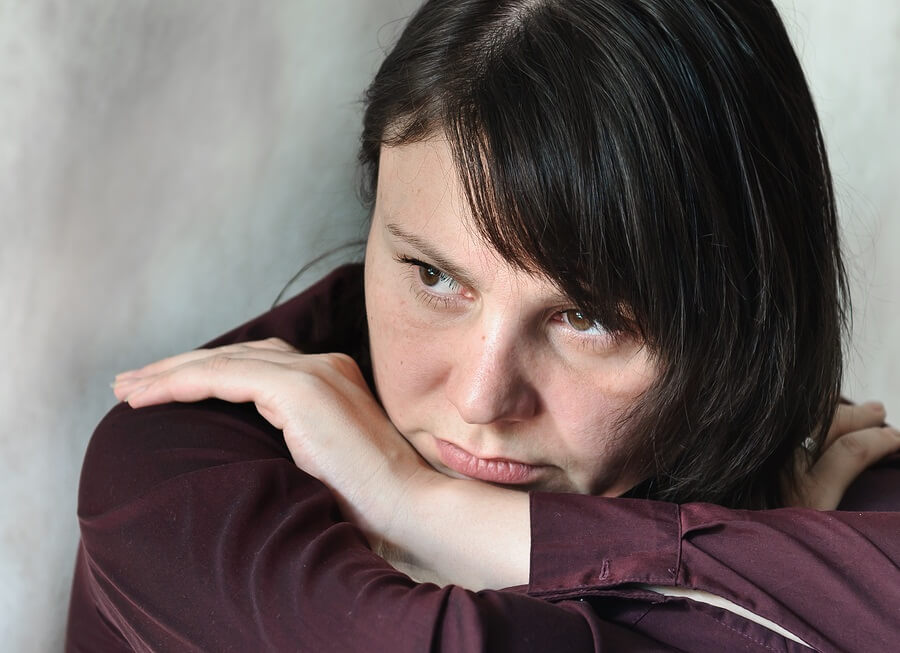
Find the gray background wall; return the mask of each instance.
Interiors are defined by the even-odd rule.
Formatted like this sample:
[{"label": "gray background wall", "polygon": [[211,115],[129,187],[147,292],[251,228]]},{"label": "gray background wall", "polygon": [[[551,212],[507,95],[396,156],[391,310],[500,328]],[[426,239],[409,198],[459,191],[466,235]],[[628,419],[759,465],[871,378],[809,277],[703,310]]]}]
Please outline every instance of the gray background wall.
[{"label": "gray background wall", "polygon": [[[78,528],[74,516],[79,465],[92,428],[114,401],[107,384],[118,371],[190,348],[265,310],[293,271],[325,248],[360,236],[360,210],[352,193],[360,93],[415,0],[257,1],[253,0],[138,0],[126,1],[0,0],[0,349],[0,580],[0,641],[4,650],[59,651]],[[836,177],[856,293],[856,329],[846,391],[852,396],[882,398],[891,414],[900,414],[900,341],[894,335],[900,322],[900,259],[894,251],[900,244],[900,133],[895,114],[900,101],[900,5],[892,0],[782,0],[779,4],[806,67],[821,111]]]}]

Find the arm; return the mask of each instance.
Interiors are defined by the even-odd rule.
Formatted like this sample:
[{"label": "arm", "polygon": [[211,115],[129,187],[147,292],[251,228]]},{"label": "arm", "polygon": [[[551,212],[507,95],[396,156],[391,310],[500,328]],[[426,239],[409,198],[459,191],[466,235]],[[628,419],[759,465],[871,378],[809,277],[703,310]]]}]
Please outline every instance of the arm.
[{"label": "arm", "polygon": [[[270,423],[282,430],[296,465],[323,481],[335,494],[346,517],[363,528],[376,548],[398,566],[433,580],[457,582],[471,588],[500,587],[524,584],[528,577],[529,522],[527,501],[523,494],[475,482],[450,479],[434,471],[415,454],[374,400],[352,359],[335,355],[313,356],[300,354],[290,344],[275,339],[195,351],[166,359],[120,376],[115,388],[116,395],[134,406],[148,406],[169,401],[195,401],[212,396],[230,401],[253,402]],[[820,457],[802,474],[809,461],[806,450],[798,452],[798,504],[824,509],[835,507],[849,482],[865,467],[900,445],[900,432],[880,426],[884,418],[883,406],[840,407]]]},{"label": "arm", "polygon": [[[372,553],[359,529],[342,519],[335,497],[325,486],[295,466],[281,433],[263,420],[250,405],[208,401],[196,404],[169,404],[133,410],[121,403],[97,427],[86,455],[79,492],[78,515],[82,533],[78,599],[69,628],[69,643],[92,639],[91,626],[101,622],[109,642],[124,638],[127,650],[317,650],[367,651],[476,650],[507,651],[556,650],[589,651],[612,647],[662,651],[664,646],[614,620],[601,618],[586,604],[576,601],[554,604],[517,592],[471,592],[458,588],[416,584]],[[358,288],[339,275],[290,302],[212,342],[209,347],[276,335],[309,351],[350,351],[340,331],[356,311],[337,317],[331,326],[308,317],[336,312],[332,298],[340,296],[342,305]]]},{"label": "arm", "polygon": [[[679,507],[664,503],[555,494],[535,494],[530,497],[531,581],[525,594],[507,591],[470,592],[455,586],[418,585],[370,552],[361,531],[340,519],[337,503],[325,487],[295,467],[276,430],[263,423],[250,406],[211,401],[192,405],[171,404],[134,410],[118,405],[99,426],[88,450],[80,493],[79,514],[97,607],[136,650],[494,650],[660,650],[659,640],[679,645],[676,622],[688,630],[721,627],[726,614],[706,624],[710,611],[692,602],[650,597],[633,583],[693,587],[724,596],[788,628],[820,650],[883,650],[896,635],[897,574],[897,516],[889,513],[850,514],[789,510],[752,513],[699,505]],[[836,605],[813,598],[828,590]]]},{"label": "arm", "polygon": [[[420,632],[422,623],[432,624],[435,645],[462,641],[461,632],[469,643],[494,641],[514,651],[522,633],[544,632],[564,625],[571,640],[552,638],[556,645],[579,651],[579,641],[591,647],[626,642],[647,648],[649,639],[638,644],[641,631],[687,648],[698,630],[696,620],[714,628],[726,622],[721,615],[709,623],[710,612],[691,602],[662,599],[630,584],[634,582],[668,584],[670,576],[689,587],[689,572],[675,572],[682,547],[678,510],[668,504],[550,495],[547,499],[575,504],[582,500],[597,501],[586,522],[577,518],[583,512],[576,507],[571,524],[561,519],[569,511],[551,511],[549,521],[539,515],[542,495],[534,495],[530,523],[528,497],[491,487],[480,503],[477,496],[486,486],[473,482],[445,481],[428,483],[428,490],[414,495],[429,498],[421,521],[407,520],[407,525],[417,523],[421,534],[441,533],[441,524],[452,526],[439,543],[424,537],[421,557],[439,559],[442,545],[445,559],[460,560],[475,557],[484,567],[494,566],[493,586],[522,582],[528,577],[528,560],[522,542],[529,542],[533,527],[530,592],[559,606],[519,603],[521,596],[509,592],[473,594],[453,587],[418,586],[395,572],[365,548],[359,531],[339,523],[335,499],[314,481],[300,473],[305,485],[325,493],[312,502],[293,502],[320,508],[329,516],[319,522],[297,513],[297,519],[278,520],[282,514],[295,514],[284,472],[296,473],[278,432],[263,424],[266,437],[260,438],[251,425],[262,422],[246,405],[242,419],[246,422],[234,434],[228,430],[229,421],[216,417],[226,404],[208,402],[199,410],[188,406],[166,406],[126,413],[124,420],[111,426],[101,423],[84,467],[93,484],[82,483],[85,548],[91,554],[99,587],[111,586],[100,601],[124,631],[164,626],[187,641],[227,641],[203,639],[203,614],[215,615],[237,598],[252,596],[249,610],[245,604],[231,615],[212,622],[235,627],[253,641],[253,637],[286,641],[295,635],[301,643],[336,631],[356,642],[363,632],[345,623],[321,618],[318,608],[330,602],[320,597],[312,602],[302,597],[315,595],[304,580],[292,575],[284,588],[269,582],[265,588],[253,588],[260,574],[231,569],[218,558],[223,546],[218,544],[231,538],[248,545],[232,558],[252,568],[293,570],[297,565],[291,554],[298,554],[301,565],[320,588],[329,571],[337,570],[344,589],[327,587],[328,596],[337,596],[336,615],[348,599],[353,623],[366,627],[366,610],[375,609],[375,624],[388,613],[399,619],[393,633],[408,638],[407,625]],[[309,525],[313,539],[317,522],[322,534],[350,531],[376,566],[375,571],[332,542],[317,555],[310,566],[301,545],[269,560],[262,553],[273,549],[255,544],[253,534],[275,532],[283,524],[298,534]],[[274,335],[302,344],[306,351],[333,350],[332,345],[314,341],[312,347],[286,328],[307,323],[296,315],[279,320],[284,328],[257,328],[253,323],[214,342],[216,345]],[[233,497],[223,493],[223,487],[260,488],[277,509],[267,522],[259,510],[245,510],[239,519],[231,518]],[[187,515],[201,514],[201,508],[212,512],[207,528],[186,530],[179,523],[168,528],[177,536],[174,542],[153,540],[164,528],[154,527],[159,516],[146,510],[163,510],[166,517],[175,520],[177,506],[187,506]],[[97,552],[115,551],[125,542],[148,541],[147,555],[134,558],[156,561],[135,569],[135,578],[122,577],[122,570],[129,570],[127,562],[113,560],[101,566]],[[121,590],[122,586],[144,590],[146,575],[160,572],[157,566],[161,557],[171,552],[172,560],[192,559],[171,576],[173,582],[136,598]],[[115,518],[115,512],[102,506],[112,496],[112,506],[137,506],[134,524],[150,533],[130,534],[126,529],[92,528]],[[298,616],[287,625],[289,636],[277,639],[286,624],[269,624],[255,612],[259,605],[274,606],[280,615]],[[189,605],[173,612],[176,618],[165,609],[170,596],[198,595]],[[220,468],[233,463],[254,463],[235,467],[249,471],[247,477],[216,478],[228,471]],[[157,502],[143,500],[151,488],[178,487]],[[367,593],[365,602],[358,581],[347,569],[361,572],[365,588],[382,588],[387,594]],[[739,530],[725,529],[723,543],[741,541]],[[120,446],[130,447],[107,463],[94,464]],[[220,575],[232,574],[232,581],[209,581],[207,568]],[[204,478],[214,479],[201,494],[202,500],[191,507]],[[596,605],[567,599],[605,599],[605,611]],[[99,520],[91,514],[92,496],[100,497]],[[198,432],[210,437],[205,446],[192,446]],[[623,607],[639,600],[644,607],[630,613]],[[154,439],[166,432],[172,440],[154,445]],[[303,622],[302,604],[310,607],[309,624]],[[492,530],[498,511],[507,520]],[[198,411],[157,415],[154,410]],[[442,519],[447,513],[464,515],[457,521]],[[637,578],[622,575],[622,570],[638,570]],[[192,614],[190,605],[202,605],[208,609]],[[234,588],[236,595],[221,596],[222,589]],[[688,633],[688,640],[678,639],[678,628]],[[152,472],[142,486],[140,471]],[[122,437],[123,432],[134,429],[136,437]],[[418,597],[406,604],[406,591]],[[478,538],[490,538],[484,546],[476,544]],[[559,569],[546,566],[547,560],[561,565]],[[544,533],[541,525],[558,524]],[[280,471],[270,477],[272,463]],[[425,618],[415,610],[420,607],[428,614]],[[187,525],[193,527],[198,521],[191,518]]]},{"label": "arm", "polygon": [[[826,452],[807,476],[807,501],[835,506],[850,478],[855,477],[837,511],[794,509],[767,511],[738,511],[705,504],[674,505],[658,502],[534,493],[530,499],[531,563],[504,580],[514,582],[530,571],[529,593],[548,599],[581,597],[636,583],[669,593],[672,588],[718,596],[782,627],[822,650],[883,650],[900,637],[900,459],[898,452],[870,464],[896,448],[897,431],[872,427],[884,421],[883,407],[864,406],[840,411],[828,439]],[[450,480],[421,495],[423,505],[412,508],[423,516],[452,510],[460,500],[479,516],[457,523],[453,532],[441,532],[439,524],[426,523],[417,533],[403,536],[418,544],[417,538],[433,537],[425,546],[458,546],[461,559],[476,537],[485,537],[480,556],[469,559],[480,562],[511,545],[503,540],[524,537],[514,524],[480,535],[490,521],[489,492],[479,499],[472,488],[455,488]],[[836,496],[827,484],[841,486]],[[491,582],[491,577],[475,577],[477,582]],[[494,513],[503,505],[497,496]]]},{"label": "arm", "polygon": [[[278,437],[248,406],[208,402],[196,405],[167,405],[134,411],[118,405],[97,428],[86,457],[79,497],[79,518],[97,605],[135,650],[381,650],[402,651],[441,650],[595,650],[594,637],[619,639],[622,626],[595,621],[585,608],[557,606],[519,593],[499,592],[472,593],[458,588],[415,584],[371,552],[359,530],[340,519],[337,505],[325,487],[295,467]],[[629,634],[635,644],[644,639]]]},{"label": "arm", "polygon": [[[700,505],[679,507],[661,503],[551,495],[547,502],[562,502],[552,515],[565,515],[561,507],[570,502],[579,507],[565,519],[543,519],[531,505],[531,534],[526,496],[474,482],[449,479],[431,471],[401,476],[407,487],[397,495],[389,465],[377,461],[404,457],[393,453],[400,434],[385,435],[376,422],[387,419],[370,410],[349,432],[347,420],[366,402],[366,395],[351,394],[363,384],[360,379],[341,392],[354,399],[338,411],[343,421],[322,427],[326,446],[344,430],[339,450],[323,449],[315,431],[298,438],[291,426],[308,420],[306,413],[293,415],[271,397],[302,395],[307,383],[284,385],[285,364],[290,376],[305,376],[310,357],[287,351],[283,343],[250,343],[223,350],[194,352],[157,363],[138,374],[140,385],[153,378],[151,387],[130,401],[135,405],[148,405],[172,399],[195,401],[211,394],[233,401],[255,401],[260,412],[285,433],[296,463],[312,471],[332,488],[348,515],[377,536],[399,545],[410,557],[411,567],[420,566],[473,588],[526,582],[529,567],[524,545],[531,543],[531,591],[547,600],[594,597],[634,584],[689,588],[723,597],[774,623],[826,647],[857,641],[858,635],[842,623],[808,614],[811,619],[796,626],[798,604],[783,589],[785,574],[825,561],[825,569],[852,569],[848,574],[817,571],[814,579],[793,581],[804,607],[809,596],[833,595],[853,605],[841,613],[854,615],[857,608],[869,617],[866,638],[877,643],[893,637],[891,613],[874,609],[877,600],[860,591],[855,576],[890,582],[898,567],[894,551],[872,567],[854,564],[853,553],[867,540],[890,542],[897,516],[884,512],[846,521],[841,513],[823,522],[815,511],[796,511],[785,521],[780,511],[744,512]],[[704,566],[710,558],[688,556],[694,533],[710,530],[718,563]],[[766,533],[758,552],[748,545],[748,533]],[[351,476],[328,459],[356,460]],[[349,378],[347,370],[336,375],[322,375],[328,386]],[[307,402],[326,414],[328,400],[314,400],[307,389]],[[380,478],[363,493],[354,484],[371,476]],[[547,577],[541,576],[540,555],[554,562]],[[880,443],[897,435],[885,429],[873,429]],[[227,358],[227,373],[221,364],[208,365],[218,357]],[[847,526],[834,537],[835,524],[845,521]],[[548,523],[545,540],[536,535]],[[830,453],[819,461],[834,461]],[[353,455],[362,446],[363,455]]]},{"label": "arm", "polygon": [[[900,456],[894,454],[864,473],[847,495],[860,508],[872,503],[880,512],[822,511],[794,508],[764,511],[731,510],[708,504],[675,505],[661,502],[534,492],[530,497],[530,533],[522,531],[524,521],[508,523],[526,497],[494,488],[482,493],[450,478],[423,492],[410,524],[419,523],[412,533],[397,536],[428,555],[480,564],[483,573],[510,573],[502,582],[522,580],[530,571],[528,590],[530,595],[553,601],[594,596],[635,585],[694,590],[721,597],[794,634],[818,650],[888,650],[900,637],[900,496]],[[530,564],[523,569],[502,554],[518,537],[530,541]],[[433,515],[459,514],[459,503],[467,505],[468,516],[443,527]],[[659,610],[652,610],[641,622],[652,630]],[[497,581],[497,576],[477,577],[478,569],[466,568],[479,583]],[[511,506],[502,525],[490,517],[503,511],[505,506]]]},{"label": "arm", "polygon": [[[506,491],[480,483],[455,481],[438,474],[422,474],[427,478],[409,493],[409,510],[402,514],[403,520],[391,524],[397,532],[387,534],[388,539],[404,543],[409,553],[423,560],[447,560],[439,571],[449,578],[471,588],[502,587],[527,583],[530,566],[526,548],[530,543],[528,503],[520,493]],[[885,411],[880,403],[841,405],[837,410],[821,456],[812,460],[805,449],[798,453],[798,482],[789,505],[825,511],[836,509],[887,512],[900,512],[900,484],[897,477],[897,456],[900,452],[900,433],[884,425]]]},{"label": "arm", "polygon": [[[583,592],[588,585],[600,589],[626,583],[692,588],[723,597],[791,631],[818,650],[889,650],[900,637],[900,512],[819,512],[803,508],[765,511],[736,511],[706,504],[669,505],[652,502],[590,497],[564,497],[541,494],[532,498],[532,549],[530,594],[546,598],[560,598]],[[895,502],[900,494],[900,459],[896,456],[881,470],[892,469]],[[566,524],[570,537],[560,540],[558,524]],[[572,537],[572,533],[584,534],[602,532],[603,537]]]}]

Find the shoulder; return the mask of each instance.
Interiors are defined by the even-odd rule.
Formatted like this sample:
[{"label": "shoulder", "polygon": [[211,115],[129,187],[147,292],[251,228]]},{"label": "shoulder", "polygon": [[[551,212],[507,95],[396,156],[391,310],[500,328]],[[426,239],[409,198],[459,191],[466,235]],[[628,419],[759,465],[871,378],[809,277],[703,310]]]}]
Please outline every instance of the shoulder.
[{"label": "shoulder", "polygon": [[252,405],[238,405],[212,400],[191,404],[171,404],[134,409],[126,404],[116,405],[96,427],[85,455],[79,487],[78,514],[82,518],[106,512],[141,497],[163,484],[186,475],[224,465],[254,460],[281,458],[290,461],[290,456],[279,434],[258,415]]},{"label": "shoulder", "polygon": [[348,264],[339,267],[301,293],[274,308],[210,341],[203,347],[212,347],[276,336],[304,351],[316,353],[328,351],[341,351],[353,355],[357,352],[359,341],[365,339],[365,308],[363,284],[363,269],[361,264]]},{"label": "shoulder", "polygon": [[[84,459],[79,490],[79,517],[95,515],[127,503],[174,479],[223,466],[262,460],[282,460],[297,473],[280,433],[262,418],[251,404],[232,404],[215,399],[191,404],[169,404],[133,409],[126,404],[117,404],[99,423],[92,436]],[[365,359],[365,319],[362,289],[362,265],[346,265],[337,269],[299,295],[214,339],[205,346],[210,347],[277,336],[306,352],[341,351]],[[363,368],[367,360],[357,360]]]}]

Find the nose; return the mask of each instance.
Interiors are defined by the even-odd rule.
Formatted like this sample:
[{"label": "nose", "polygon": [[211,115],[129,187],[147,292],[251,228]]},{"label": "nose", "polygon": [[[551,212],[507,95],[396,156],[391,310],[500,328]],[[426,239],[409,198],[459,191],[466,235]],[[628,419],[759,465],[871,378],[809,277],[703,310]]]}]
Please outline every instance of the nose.
[{"label": "nose", "polygon": [[505,421],[525,421],[536,414],[538,407],[538,395],[525,373],[526,364],[521,335],[501,324],[489,329],[475,326],[468,335],[453,366],[445,387],[446,395],[464,421],[471,424],[487,424]]}]

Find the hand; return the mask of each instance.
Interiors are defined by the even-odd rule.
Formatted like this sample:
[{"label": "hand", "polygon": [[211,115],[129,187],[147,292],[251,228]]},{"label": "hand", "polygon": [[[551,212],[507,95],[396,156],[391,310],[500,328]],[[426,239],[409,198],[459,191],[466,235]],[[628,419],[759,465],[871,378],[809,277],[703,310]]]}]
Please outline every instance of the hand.
[{"label": "hand", "polygon": [[875,402],[857,405],[843,403],[838,406],[821,455],[816,459],[811,452],[805,450],[799,453],[797,460],[798,472],[798,486],[788,504],[793,506],[827,510],[836,509],[848,487],[864,469],[883,457],[900,449],[900,431],[884,425],[886,414],[883,404]]},{"label": "hand", "polygon": [[355,362],[343,354],[303,355],[281,339],[270,339],[184,353],[117,376],[114,385],[115,396],[136,408],[173,401],[192,402],[214,397],[231,402],[253,402],[263,418],[282,431],[295,464],[331,488],[345,517],[362,529],[374,551],[396,568],[421,581],[459,584],[474,589],[524,584],[528,580],[530,541],[529,499],[525,493],[493,487],[483,483],[448,478],[427,465],[398,432],[370,392]]},{"label": "hand", "polygon": [[270,339],[184,353],[117,376],[114,385],[115,396],[136,408],[173,401],[192,402],[214,397],[232,402],[253,402],[264,419],[283,432],[285,441],[296,465],[328,486],[336,496],[345,517],[360,527],[376,550],[395,550],[386,544],[388,534],[412,482],[424,473],[439,474],[428,466],[397,431],[371,393],[354,360],[343,354],[304,355],[279,338]]}]

